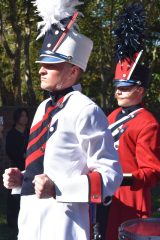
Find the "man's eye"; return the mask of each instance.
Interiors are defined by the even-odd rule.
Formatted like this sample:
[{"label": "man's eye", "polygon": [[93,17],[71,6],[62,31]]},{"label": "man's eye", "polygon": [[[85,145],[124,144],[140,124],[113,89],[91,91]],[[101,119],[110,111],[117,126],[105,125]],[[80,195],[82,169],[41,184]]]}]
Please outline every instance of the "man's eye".
[{"label": "man's eye", "polygon": [[124,88],[124,89],[121,90],[123,91],[130,91],[132,89],[128,88]]}]

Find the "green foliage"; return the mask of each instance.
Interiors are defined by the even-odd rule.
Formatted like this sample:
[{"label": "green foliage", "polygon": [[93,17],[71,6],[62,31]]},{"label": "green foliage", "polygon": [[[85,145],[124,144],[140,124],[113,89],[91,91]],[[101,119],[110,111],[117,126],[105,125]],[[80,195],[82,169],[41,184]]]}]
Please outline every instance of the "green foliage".
[{"label": "green foliage", "polygon": [[[22,1],[4,0],[1,4],[1,29],[0,36],[2,40],[2,44],[0,47],[0,61],[2,62],[0,69],[2,74],[0,80],[4,86],[3,91],[8,91],[10,98],[6,100],[1,94],[2,105],[11,105],[16,102],[17,95],[15,94],[18,87],[21,97],[21,103],[27,103],[36,104],[43,99],[43,94],[40,88],[38,72],[39,67],[35,62],[38,56],[42,43],[42,40],[36,42],[37,30],[37,26],[38,18],[34,12],[33,6],[31,2],[26,0]],[[135,1],[123,0],[119,0],[115,1],[111,0],[85,0],[83,5],[80,8],[84,15],[78,22],[79,22],[80,31],[85,34],[93,40],[94,46],[87,70],[83,78],[82,83],[85,94],[94,99],[104,110],[115,108],[114,92],[112,84],[112,80],[114,76],[115,65],[114,52],[114,45],[115,41],[113,33],[113,29],[115,28],[115,18],[122,10],[125,5]],[[148,18],[148,25],[149,29],[148,34],[149,39],[146,44],[146,50],[143,56],[143,62],[151,67],[153,74],[151,86],[146,95],[145,100],[150,109],[157,114],[160,102],[159,90],[160,76],[160,61],[159,57],[160,47],[160,4],[158,0],[153,1],[143,0],[143,2]],[[17,79],[13,79],[15,65],[17,49],[20,49],[20,80]],[[29,48],[28,54],[29,62],[29,66],[27,66],[25,51],[25,41],[28,36]],[[37,97],[30,100],[31,96],[29,96],[30,90],[31,89]],[[28,79],[26,79],[26,74],[30,67],[31,71]],[[20,35],[20,43],[17,41]]]}]

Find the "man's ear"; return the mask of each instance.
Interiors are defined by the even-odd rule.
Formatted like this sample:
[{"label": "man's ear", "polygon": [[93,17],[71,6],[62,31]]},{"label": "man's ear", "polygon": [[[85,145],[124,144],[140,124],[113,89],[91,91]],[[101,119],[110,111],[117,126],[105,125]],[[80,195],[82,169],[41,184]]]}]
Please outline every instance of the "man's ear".
[{"label": "man's ear", "polygon": [[72,68],[72,73],[75,79],[76,77],[77,81],[80,77],[82,73],[81,69],[77,66],[74,65]]},{"label": "man's ear", "polygon": [[145,89],[143,87],[139,87],[138,92],[142,95],[146,94],[145,93]]},{"label": "man's ear", "polygon": [[79,67],[74,65],[72,68],[72,72],[73,74],[77,74],[78,71],[79,73]]}]

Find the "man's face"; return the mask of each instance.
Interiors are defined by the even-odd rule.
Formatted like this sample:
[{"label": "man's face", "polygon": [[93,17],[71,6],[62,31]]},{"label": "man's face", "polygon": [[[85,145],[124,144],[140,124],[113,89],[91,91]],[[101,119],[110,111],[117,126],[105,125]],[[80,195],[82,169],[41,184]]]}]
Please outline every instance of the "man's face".
[{"label": "man's face", "polygon": [[127,86],[123,87],[116,87],[115,92],[115,98],[117,99],[118,105],[122,107],[126,107],[133,106],[140,103],[142,100],[143,95],[144,91],[145,90],[141,87],[137,86]]},{"label": "man's face", "polygon": [[72,73],[73,73],[73,69],[71,68],[76,67],[68,63],[64,62],[63,63],[49,64],[41,64],[41,67],[39,71],[41,82],[41,88],[44,90],[50,91],[50,92],[64,89],[73,85],[75,80]]}]

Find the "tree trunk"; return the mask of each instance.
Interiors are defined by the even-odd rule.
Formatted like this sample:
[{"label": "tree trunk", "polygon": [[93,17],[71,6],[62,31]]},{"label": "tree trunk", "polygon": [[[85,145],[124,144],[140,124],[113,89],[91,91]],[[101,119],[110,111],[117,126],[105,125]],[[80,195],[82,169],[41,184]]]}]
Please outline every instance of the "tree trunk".
[{"label": "tree trunk", "polygon": [[1,77],[0,75],[0,90],[1,102],[3,106],[11,105],[9,104],[12,102],[14,102],[14,97],[11,90],[7,89],[2,78]]},{"label": "tree trunk", "polygon": [[24,77],[26,82],[27,88],[27,103],[31,105],[34,105],[36,102],[36,97],[33,88],[32,84],[32,80],[30,64],[30,53],[29,49],[31,30],[30,14],[31,6],[31,2],[29,1],[25,1],[26,16],[25,21],[25,28],[24,45]]}]

